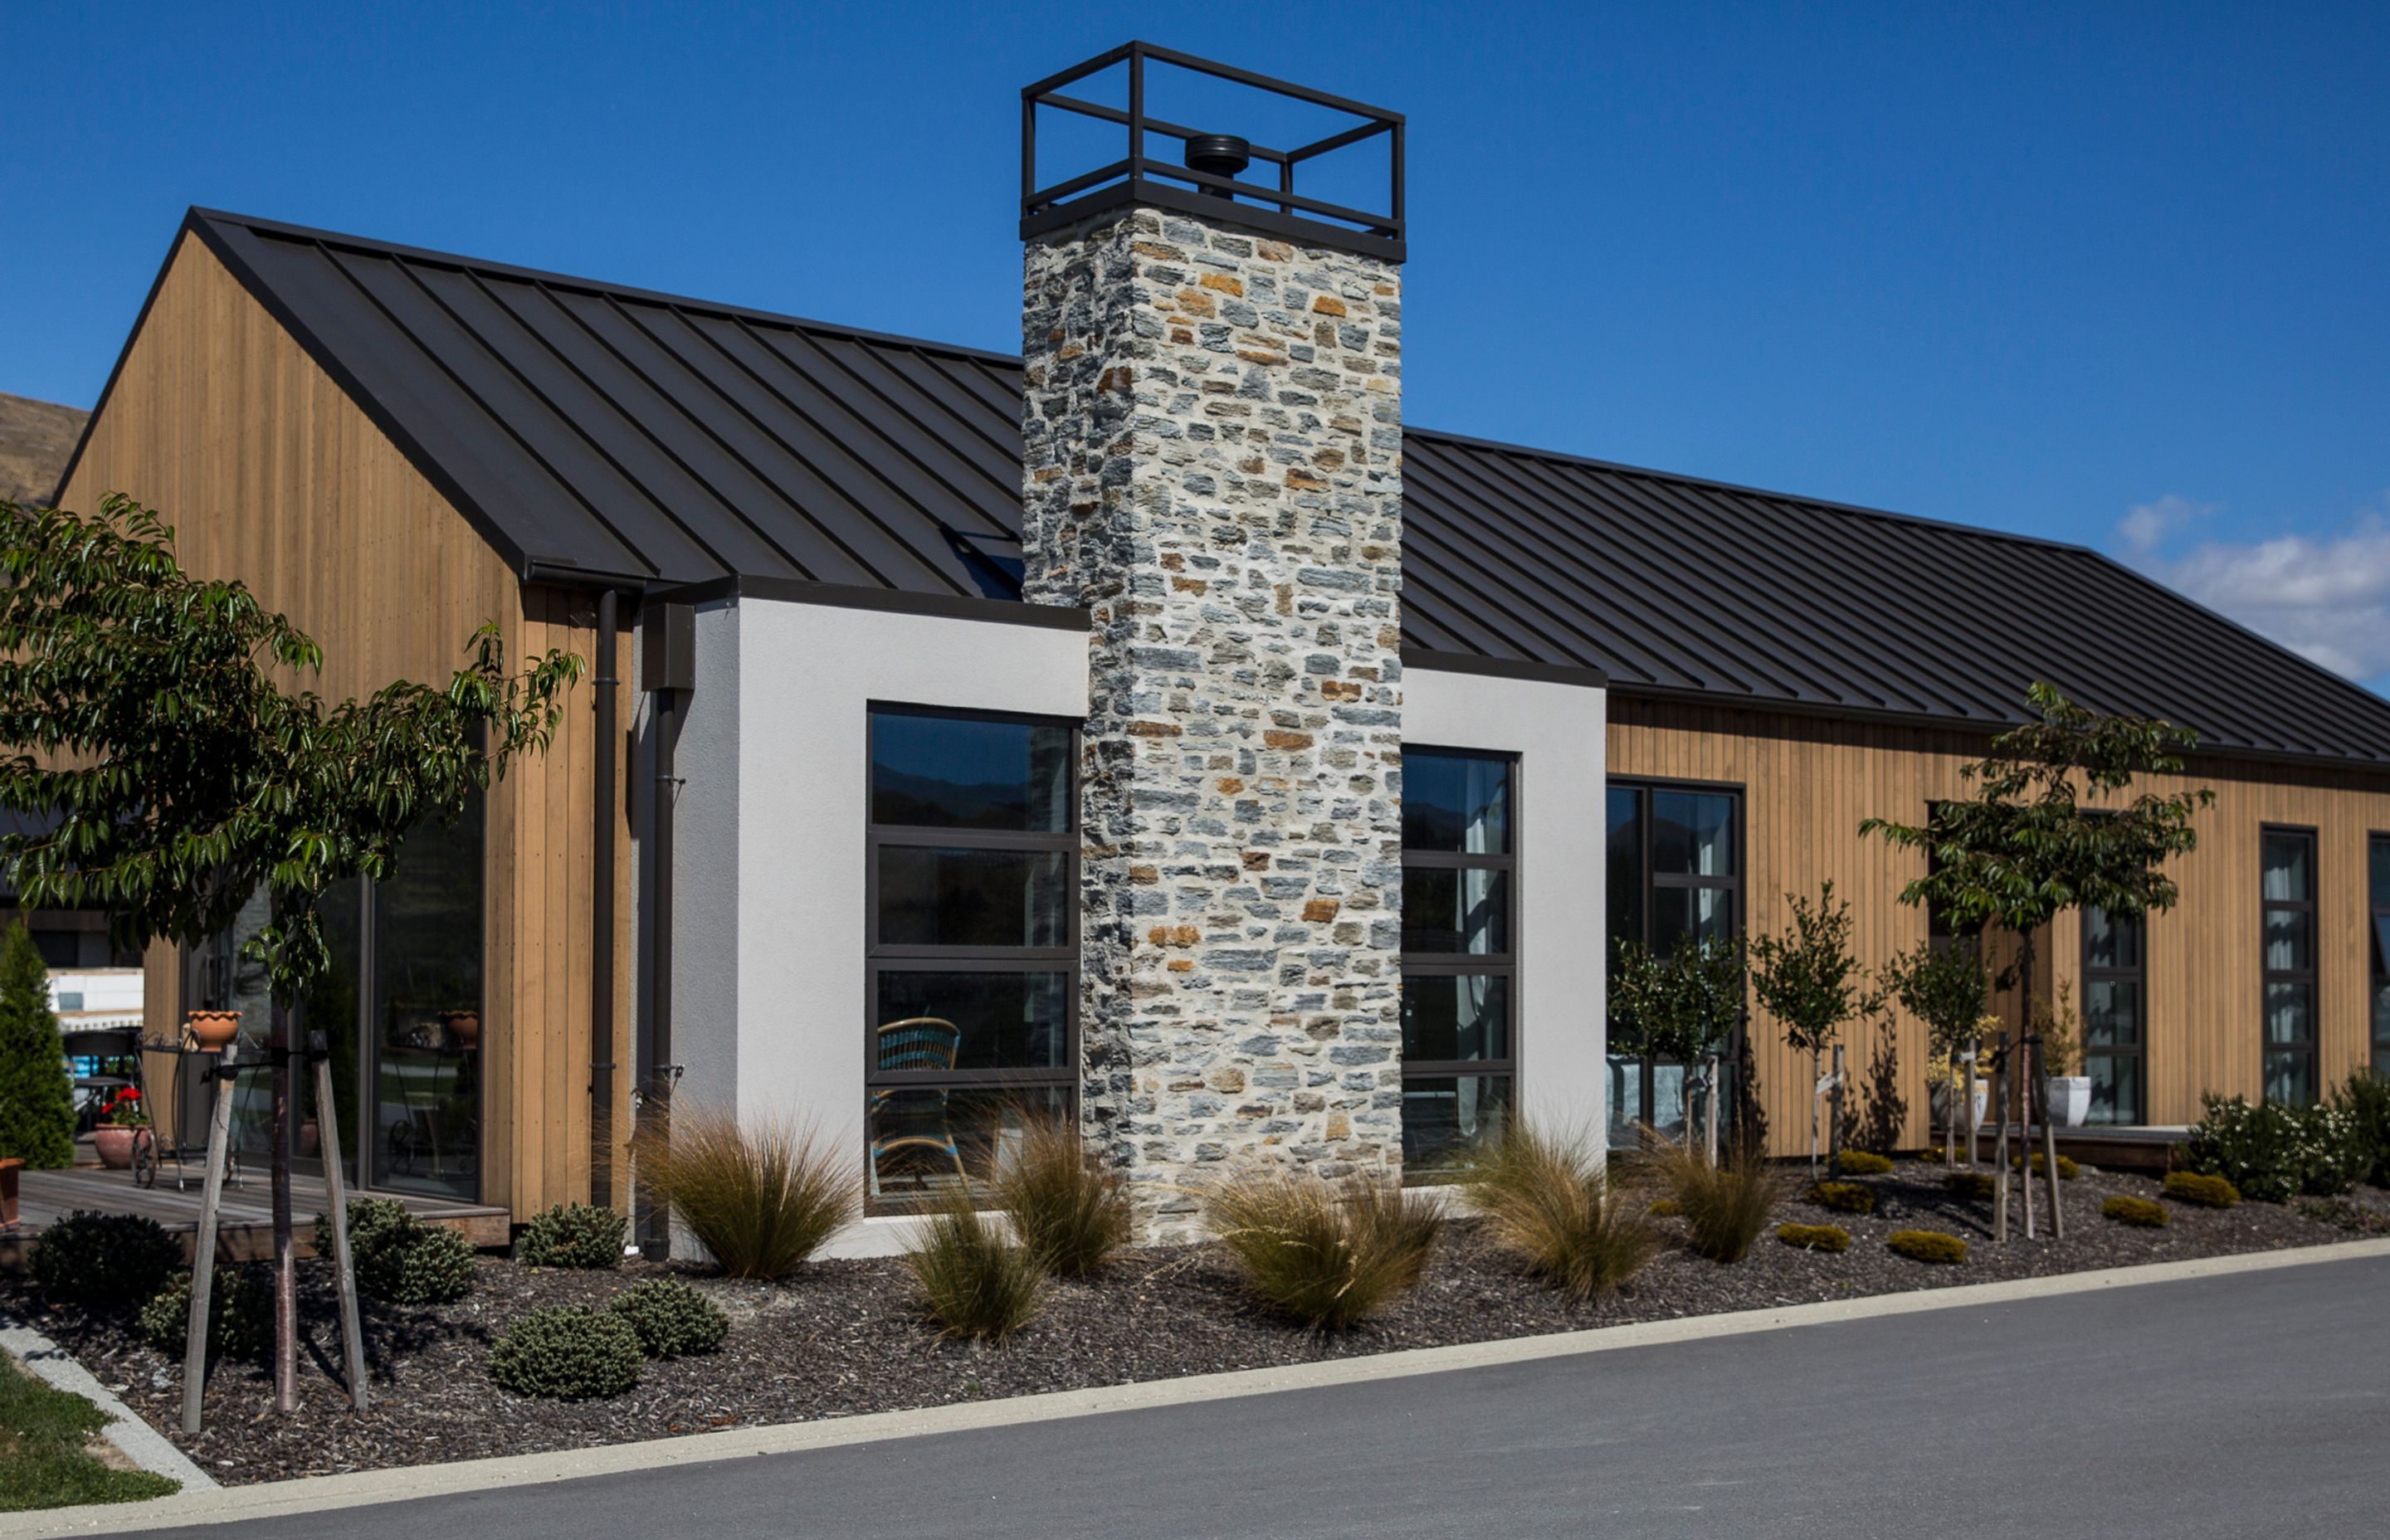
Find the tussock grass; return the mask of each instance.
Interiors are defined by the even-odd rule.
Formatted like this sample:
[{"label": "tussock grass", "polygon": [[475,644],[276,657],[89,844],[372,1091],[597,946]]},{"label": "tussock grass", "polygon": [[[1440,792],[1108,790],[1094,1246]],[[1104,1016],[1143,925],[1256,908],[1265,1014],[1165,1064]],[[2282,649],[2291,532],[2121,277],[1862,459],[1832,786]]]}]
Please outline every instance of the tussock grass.
[{"label": "tussock grass", "polygon": [[966,1196],[958,1194],[925,1220],[901,1259],[921,1291],[925,1307],[949,1336],[992,1341],[1007,1337],[1034,1317],[1043,1303],[1044,1275],[1038,1257],[1004,1238],[1001,1226],[978,1211]]},{"label": "tussock grass", "polygon": [[1499,1138],[1484,1148],[1466,1182],[1467,1189],[1497,1242],[1518,1257],[1527,1269],[1578,1302],[1608,1294],[1641,1270],[1662,1246],[1662,1236],[1647,1218],[1642,1195],[1613,1185],[1583,1140],[1561,1140],[1514,1117]]},{"label": "tussock grass", "polygon": [[1340,1181],[1266,1168],[1225,1178],[1206,1188],[1201,1198],[1203,1226],[1228,1250],[1253,1293],[1275,1310],[1315,1330],[1342,1330],[1377,1313],[1417,1283],[1434,1250],[1444,1219],[1441,1203],[1433,1194],[1407,1193],[1394,1181],[1360,1174]]},{"label": "tussock grass", "polygon": [[1098,1271],[1125,1243],[1131,1228],[1131,1212],[1124,1182],[1086,1145],[1076,1128],[1049,1116],[1033,1115],[1023,1119],[1023,1130],[1015,1147],[996,1164],[988,1185],[996,1205],[1009,1212],[1020,1242],[1044,1271],[1065,1277],[1083,1277]]},{"label": "tussock grass", "polygon": [[854,1215],[860,1200],[860,1172],[856,1161],[832,1150],[809,1129],[777,1118],[740,1121],[734,1112],[693,1104],[675,1106],[668,1121],[642,1127],[633,1145],[639,1178],[675,1209],[681,1223],[700,1240],[727,1277],[770,1279],[787,1277],[802,1264]]},{"label": "tussock grass", "polygon": [[1741,1261],[1766,1228],[1769,1216],[1786,1194],[1786,1185],[1777,1170],[1750,1141],[1735,1140],[1714,1167],[1697,1151],[1655,1135],[1645,1135],[1646,1156],[1659,1181],[1669,1190],[1687,1226],[1688,1247],[1695,1253],[1724,1264]]}]

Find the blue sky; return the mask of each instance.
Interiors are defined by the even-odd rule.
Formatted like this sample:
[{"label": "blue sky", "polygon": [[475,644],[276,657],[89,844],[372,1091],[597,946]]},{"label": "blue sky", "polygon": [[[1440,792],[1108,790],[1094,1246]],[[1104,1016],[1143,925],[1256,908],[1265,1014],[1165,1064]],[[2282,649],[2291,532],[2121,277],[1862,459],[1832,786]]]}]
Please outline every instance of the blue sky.
[{"label": "blue sky", "polygon": [[11,107],[0,160],[0,391],[91,404],[186,205],[196,203],[939,339],[1018,349],[1017,87],[1133,34],[1404,109],[1410,119],[1406,412],[1411,422],[2098,545],[2378,688],[2390,682],[2390,15],[2385,6],[301,6],[188,4],[0,6]]}]

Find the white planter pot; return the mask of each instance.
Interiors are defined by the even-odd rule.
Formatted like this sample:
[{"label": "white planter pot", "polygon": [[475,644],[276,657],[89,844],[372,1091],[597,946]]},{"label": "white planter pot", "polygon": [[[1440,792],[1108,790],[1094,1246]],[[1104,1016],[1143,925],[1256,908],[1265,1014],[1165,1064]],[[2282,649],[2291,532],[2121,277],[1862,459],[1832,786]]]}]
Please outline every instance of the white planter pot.
[{"label": "white planter pot", "polygon": [[2049,1115],[2053,1124],[2062,1127],[2077,1127],[2083,1125],[2088,1116],[2091,1087],[2090,1078],[2087,1076],[2046,1076],[2045,1088]]}]

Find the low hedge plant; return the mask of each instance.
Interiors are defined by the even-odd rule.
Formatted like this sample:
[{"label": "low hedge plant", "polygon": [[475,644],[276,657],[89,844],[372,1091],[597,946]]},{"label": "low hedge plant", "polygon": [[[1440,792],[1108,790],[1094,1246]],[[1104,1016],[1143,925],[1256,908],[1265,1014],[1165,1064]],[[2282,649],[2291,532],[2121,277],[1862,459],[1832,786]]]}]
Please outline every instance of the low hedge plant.
[{"label": "low hedge plant", "polygon": [[582,1202],[557,1203],[532,1218],[516,1244],[516,1260],[529,1265],[584,1270],[610,1270],[617,1268],[623,1255],[624,1217],[611,1209]]},{"label": "low hedge plant", "polygon": [[2161,1189],[2165,1197],[2196,1206],[2222,1209],[2232,1207],[2241,1200],[2241,1194],[2232,1183],[2223,1177],[2189,1172],[2170,1172],[2163,1179]]},{"label": "low hedge plant", "polygon": [[1837,1253],[1846,1251],[1851,1245],[1851,1237],[1845,1229],[1835,1226],[1789,1223],[1777,1227],[1776,1236],[1783,1244],[1803,1250]]},{"label": "low hedge plant", "polygon": [[1867,1176],[1889,1174],[1895,1168],[1895,1163],[1889,1157],[1876,1152],[1860,1150],[1844,1150],[1840,1157],[1841,1171],[1844,1176]]},{"label": "low hedge plant", "polygon": [[1920,1263],[1934,1264],[1956,1264],[1964,1263],[1968,1255],[1968,1245],[1959,1238],[1943,1233],[1916,1229],[1906,1229],[1892,1233],[1886,1239],[1887,1248],[1895,1253]]},{"label": "low hedge plant", "polygon": [[148,1301],[157,1294],[183,1262],[182,1248],[159,1224],[148,1217],[77,1210],[40,1232],[32,1250],[31,1271],[45,1294],[58,1300],[103,1308]]},{"label": "low hedge plant", "polygon": [[[2081,1169],[2077,1161],[2062,1154],[2058,1157],[2058,1170],[2062,1181],[2073,1181],[2078,1179]],[[2036,1175],[2045,1174],[2047,1171],[2046,1158],[2042,1152],[2035,1152],[2031,1158],[2031,1169]],[[2018,1158],[2011,1158],[2011,1170],[2024,1170],[2024,1161]]]},{"label": "low hedge plant", "polygon": [[623,1393],[638,1382],[642,1361],[641,1342],[632,1324],[619,1314],[575,1305],[555,1305],[535,1309],[518,1318],[493,1346],[489,1366],[492,1379],[502,1388],[520,1395],[560,1400],[599,1399]]},{"label": "low hedge plant", "polygon": [[2166,1226],[2170,1217],[2167,1211],[2160,1204],[2152,1200],[2124,1195],[2116,1195],[2104,1200],[2101,1213],[2108,1219],[2129,1226],[2157,1228]]},{"label": "low hedge plant", "polygon": [[1844,1181],[1820,1181],[1811,1185],[1805,1193],[1806,1200],[1818,1207],[1862,1215],[1870,1215],[1875,1212],[1877,1201],[1875,1190],[1857,1183]]},{"label": "low hedge plant", "polygon": [[[478,1264],[474,1248],[459,1231],[424,1222],[393,1199],[355,1199],[349,1201],[345,1213],[358,1290],[370,1297],[404,1306],[453,1303],[471,1291]],[[319,1213],[315,1220],[319,1253],[328,1255],[333,1246],[329,1216]]]},{"label": "low hedge plant", "polygon": [[610,1302],[608,1309],[632,1327],[643,1353],[649,1358],[665,1359],[713,1353],[726,1338],[729,1323],[721,1309],[698,1290],[678,1278],[656,1278],[639,1282]]},{"label": "low hedge plant", "polygon": [[2242,1097],[2221,1097],[2211,1094],[2202,1097],[2204,1114],[2185,1143],[2182,1159],[2191,1173],[2224,1177],[2246,1199],[2283,1203],[2297,1196],[2332,1196],[2344,1193],[2370,1174],[2375,1163],[2359,1112],[2340,1100],[2298,1109],[2269,1100],[2252,1103]]},{"label": "low hedge plant", "polygon": [[[220,1265],[214,1269],[211,1290],[208,1330],[210,1357],[252,1358],[262,1354],[273,1338],[273,1303],[271,1290],[264,1277],[250,1268]],[[186,1348],[193,1278],[188,1271],[179,1273],[142,1307],[135,1319],[135,1331],[151,1348],[171,1358],[181,1358]]]}]

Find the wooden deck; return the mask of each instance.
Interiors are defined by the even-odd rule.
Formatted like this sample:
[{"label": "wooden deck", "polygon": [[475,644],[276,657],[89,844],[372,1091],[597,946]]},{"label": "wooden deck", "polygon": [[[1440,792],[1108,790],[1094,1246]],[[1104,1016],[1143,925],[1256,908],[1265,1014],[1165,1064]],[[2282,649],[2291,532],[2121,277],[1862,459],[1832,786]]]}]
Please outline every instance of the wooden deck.
[{"label": "wooden deck", "polygon": [[[2177,1148],[2189,1136],[2187,1127],[2116,1127],[2079,1126],[2056,1130],[2056,1143],[2060,1155],[2102,1169],[2134,1171],[2161,1175],[2175,1167]],[[1989,1161],[1995,1152],[1998,1124],[1986,1123],[1979,1133],[1979,1160]],[[2037,1154],[2043,1149],[2041,1127],[2037,1123],[2032,1132],[2032,1149]],[[2012,1123],[2010,1126],[2012,1149],[2019,1131]]]},{"label": "wooden deck", "polygon": [[[202,1194],[198,1180],[179,1189],[169,1168],[154,1188],[136,1187],[130,1172],[89,1167],[20,1173],[20,1222],[15,1230],[0,1235],[0,1271],[21,1266],[25,1241],[47,1225],[78,1209],[150,1216],[181,1240],[187,1255],[195,1243]],[[219,1210],[218,1260],[249,1261],[271,1256],[271,1192],[263,1171],[246,1172],[244,1186],[226,1185]],[[377,1193],[370,1196],[397,1198],[423,1219],[460,1230],[478,1247],[503,1247],[509,1242],[508,1214],[506,1209],[415,1195]],[[326,1187],[318,1177],[293,1175],[292,1187],[294,1227],[302,1255],[311,1254],[315,1215],[326,1206]]]}]

